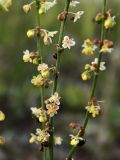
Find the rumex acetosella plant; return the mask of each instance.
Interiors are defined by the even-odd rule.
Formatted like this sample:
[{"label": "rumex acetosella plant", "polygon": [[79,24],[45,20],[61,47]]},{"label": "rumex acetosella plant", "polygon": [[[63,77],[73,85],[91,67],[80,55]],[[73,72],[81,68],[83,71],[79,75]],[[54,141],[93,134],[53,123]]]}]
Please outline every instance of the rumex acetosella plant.
[{"label": "rumex acetosella plant", "polygon": [[[39,127],[36,129],[35,133],[31,133],[31,136],[29,140],[30,143],[35,143],[40,145],[40,152],[41,150],[43,160],[47,159],[46,158],[46,151],[49,151],[49,159],[52,160],[54,159],[54,144],[61,144],[62,140],[60,137],[55,137],[54,132],[54,120],[59,109],[60,105],[60,100],[61,98],[58,92],[58,82],[60,74],[60,69],[61,65],[60,62],[62,54],[66,49],[70,50],[74,46],[76,45],[75,39],[65,34],[65,26],[67,20],[72,20],[74,24],[84,13],[84,11],[71,12],[71,8],[73,8],[72,10],[81,2],[73,0],[65,0],[65,5],[64,10],[56,17],[61,23],[59,31],[48,31],[46,27],[43,28],[41,17],[49,10],[53,7],[58,7],[59,2],[56,0],[51,1],[45,0],[36,0],[29,3],[23,5],[23,10],[26,14],[30,12],[34,6],[36,9],[36,25],[33,29],[28,29],[27,34],[27,38],[36,38],[36,47],[35,51],[29,51],[28,49],[23,52],[23,61],[26,63],[30,63],[36,66],[37,74],[32,76],[31,83],[40,90],[40,105],[36,107],[31,107],[31,111],[33,116],[37,119],[39,123]],[[98,77],[100,76],[101,72],[105,70],[106,68],[105,62],[102,59],[104,55],[113,51],[113,42],[106,37],[106,32],[114,27],[116,23],[115,20],[115,16],[112,15],[111,10],[107,6],[107,0],[102,0],[103,4],[102,12],[100,12],[96,15],[93,21],[101,26],[101,35],[92,39],[87,38],[83,43],[82,48],[82,54],[88,56],[92,56],[96,57],[90,64],[86,64],[84,69],[85,69],[81,76],[84,81],[88,80],[93,79],[91,93],[87,104],[85,108],[86,114],[85,119],[83,125],[79,126],[74,123],[70,123],[69,127],[73,129],[74,134],[70,134],[70,142],[71,148],[68,154],[65,158],[67,160],[72,160],[74,155],[77,148],[85,143],[85,133],[88,122],[90,117],[94,118],[100,115],[102,111],[100,102],[103,101],[98,101],[95,92],[97,87]],[[54,56],[56,63],[49,66],[44,58],[44,55],[41,48],[41,44],[48,45],[48,48],[52,47],[53,37],[58,35],[58,41],[54,45],[56,48],[56,53]],[[52,88],[52,90],[49,97],[45,97],[45,92],[48,87]],[[40,42],[43,41],[43,43]]]}]

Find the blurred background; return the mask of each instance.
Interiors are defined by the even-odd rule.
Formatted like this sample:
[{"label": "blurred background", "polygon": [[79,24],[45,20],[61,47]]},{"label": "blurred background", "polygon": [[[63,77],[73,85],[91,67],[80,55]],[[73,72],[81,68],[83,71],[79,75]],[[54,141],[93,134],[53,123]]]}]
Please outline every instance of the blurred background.
[{"label": "blurred background", "polygon": [[[14,0],[10,12],[6,13],[0,12],[0,109],[6,114],[6,120],[0,124],[0,135],[4,135],[6,139],[6,143],[4,146],[0,146],[0,160],[38,160],[41,156],[37,145],[30,145],[28,142],[30,135],[30,133],[35,131],[36,124],[31,115],[30,107],[39,106],[40,98],[40,90],[35,88],[30,82],[31,78],[36,72],[36,67],[30,64],[26,64],[22,61],[23,51],[27,49],[31,50],[35,50],[36,44],[35,40],[27,38],[26,33],[28,29],[34,28],[36,21],[34,8],[27,16],[22,10],[23,4],[29,2],[25,0],[17,1],[19,0]],[[95,38],[100,36],[100,29],[99,25],[93,23],[93,19],[97,12],[101,11],[101,0],[91,0],[87,1],[81,0],[79,5],[73,11],[84,10],[85,13],[77,23],[73,23],[68,19],[65,30],[65,34],[76,39],[77,45],[70,50],[66,50],[63,54],[61,62],[61,76],[59,84],[59,91],[62,98],[61,107],[58,114],[55,118],[55,129],[56,135],[60,135],[64,140],[62,146],[57,146],[55,150],[56,156],[55,160],[64,160],[69,150],[69,134],[71,134],[71,130],[67,127],[70,122],[76,122],[82,124],[85,114],[85,107],[90,96],[91,82],[85,82],[81,80],[81,74],[84,70],[84,65],[92,61],[94,57],[88,57],[81,54],[81,46],[85,38]],[[102,101],[103,115],[98,118],[90,120],[87,129],[85,137],[86,139],[86,145],[78,149],[76,154],[75,159],[79,160],[120,160],[120,62],[120,22],[120,0],[108,0],[108,9],[110,8],[116,17],[117,25],[111,31],[106,33],[106,37],[114,41],[115,46],[112,54],[106,54],[103,58],[106,62],[107,70],[101,73],[97,87],[97,93],[98,100]],[[59,13],[63,10],[64,4],[62,0],[59,0],[59,4],[55,7],[48,11],[46,15],[43,15],[41,19],[42,27],[52,31],[59,30],[60,23],[56,18]],[[53,45],[44,47],[42,43],[42,51],[44,55],[44,61],[49,64],[55,64],[55,61],[51,55],[56,51]],[[51,89],[46,90],[46,99],[48,96]],[[58,35],[53,39],[55,44],[59,36]]]}]

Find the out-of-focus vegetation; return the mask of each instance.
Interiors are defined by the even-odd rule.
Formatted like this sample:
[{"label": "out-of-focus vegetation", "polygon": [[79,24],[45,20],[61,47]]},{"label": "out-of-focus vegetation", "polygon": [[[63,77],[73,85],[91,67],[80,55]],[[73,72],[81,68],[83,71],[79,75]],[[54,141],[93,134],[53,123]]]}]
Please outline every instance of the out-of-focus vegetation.
[{"label": "out-of-focus vegetation", "polygon": [[[20,1],[14,0],[10,12],[6,13],[0,12],[0,109],[4,111],[6,115],[6,119],[0,127],[1,128],[1,132],[6,138],[6,144],[4,147],[0,147],[0,160],[35,160],[40,156],[36,146],[30,146],[28,143],[29,134],[34,130],[34,120],[31,119],[30,107],[35,106],[39,106],[40,91],[31,85],[30,81],[35,71],[35,67],[29,64],[24,64],[22,60],[22,54],[23,50],[28,49],[35,50],[35,40],[31,40],[27,39],[26,32],[29,29],[34,27],[35,21],[35,17],[34,10],[27,15],[22,11],[22,6],[26,1]],[[119,64],[120,54],[119,52],[120,48],[120,0],[108,0],[110,9],[111,8],[116,17],[117,24],[111,32],[107,33],[107,37],[115,42],[115,49],[112,54],[103,56],[107,63],[107,70],[100,75],[97,93],[99,99],[105,102],[101,104],[103,108],[103,115],[95,121],[91,120],[86,134],[87,142],[86,146],[80,149],[77,154],[79,160],[119,160],[120,158],[120,83],[120,62]],[[73,121],[82,123],[84,116],[84,107],[86,105],[90,92],[91,86],[91,82],[86,83],[81,80],[81,74],[86,63],[91,62],[91,58],[81,54],[81,45],[86,37],[94,38],[99,36],[100,32],[99,26],[93,23],[93,18],[98,11],[101,11],[101,4],[99,0],[91,0],[87,1],[81,0],[80,4],[75,10],[85,10],[85,15],[75,24],[68,20],[65,30],[65,34],[74,37],[77,42],[76,48],[73,48],[70,52],[70,54],[68,49],[63,55],[61,62],[61,76],[59,88],[62,98],[62,103],[59,115],[56,119],[56,132],[62,135],[64,139],[68,139],[70,131],[68,130],[67,126],[70,121]],[[59,0],[59,4],[41,18],[42,26],[50,30],[59,30],[60,23],[56,18],[58,14],[63,8],[63,1]],[[55,62],[51,55],[56,51],[53,45],[48,47],[42,47],[42,51],[44,54],[44,61],[54,64]],[[65,155],[69,149],[68,146],[69,141],[64,141],[63,146],[57,148],[55,153],[60,154],[59,159],[56,157],[57,160],[65,159]],[[58,37],[56,35],[55,44]]]}]

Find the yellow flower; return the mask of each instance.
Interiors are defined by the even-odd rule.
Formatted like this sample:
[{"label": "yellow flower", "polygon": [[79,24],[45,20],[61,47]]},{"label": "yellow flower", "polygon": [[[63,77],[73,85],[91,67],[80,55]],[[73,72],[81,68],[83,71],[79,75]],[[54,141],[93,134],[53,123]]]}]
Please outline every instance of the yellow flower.
[{"label": "yellow flower", "polygon": [[6,144],[5,143],[5,138],[1,136],[0,137],[0,145]]},{"label": "yellow flower", "polygon": [[39,118],[39,122],[43,123],[47,121],[47,116],[45,115],[41,115]]},{"label": "yellow flower", "polygon": [[71,136],[70,134],[71,138],[70,144],[73,146],[77,146],[78,145],[81,138],[81,137],[76,136],[72,135]]},{"label": "yellow flower", "polygon": [[29,50],[23,51],[24,55],[23,56],[23,60],[25,63],[30,62],[32,62],[31,54],[30,54]]},{"label": "yellow flower", "polygon": [[43,143],[48,141],[50,135],[47,131],[43,129],[44,130],[38,129],[36,129],[37,141]]},{"label": "yellow flower", "polygon": [[89,72],[85,71],[86,72],[83,72],[81,76],[84,81],[87,80],[89,80],[91,77]]},{"label": "yellow flower", "polygon": [[81,46],[83,47],[82,53],[86,55],[90,55],[94,54],[94,52],[97,48],[97,46],[93,43],[94,42],[89,39],[87,39],[83,42],[85,43]]},{"label": "yellow flower", "polygon": [[90,55],[94,54],[93,49],[91,47],[87,47],[83,49],[82,52],[82,53],[86,55]]},{"label": "yellow flower", "polygon": [[109,29],[114,27],[116,23],[115,20],[115,16],[112,17],[110,16],[105,20],[104,25],[106,29]]},{"label": "yellow flower", "polygon": [[32,30],[28,30],[27,33],[27,37],[29,38],[33,38],[35,34],[35,31],[31,29]]},{"label": "yellow flower", "polygon": [[36,76],[33,76],[33,79],[31,81],[32,84],[38,87],[43,85],[43,79],[41,75],[40,74]]},{"label": "yellow flower", "polygon": [[31,134],[31,138],[29,140],[30,145],[31,144],[37,141],[37,136],[33,134]]},{"label": "yellow flower", "polygon": [[100,110],[101,110],[100,106],[96,106],[92,105],[90,106],[86,106],[87,111],[92,114],[93,119],[94,118],[98,115],[100,114]]},{"label": "yellow flower", "polygon": [[5,115],[1,110],[0,112],[0,121],[4,121],[5,119]]}]

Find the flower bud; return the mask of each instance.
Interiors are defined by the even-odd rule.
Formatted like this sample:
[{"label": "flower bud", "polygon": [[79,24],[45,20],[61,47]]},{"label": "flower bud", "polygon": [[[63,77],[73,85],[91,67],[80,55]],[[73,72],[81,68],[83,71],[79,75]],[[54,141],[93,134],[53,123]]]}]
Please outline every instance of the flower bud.
[{"label": "flower bud", "polygon": [[41,74],[43,78],[48,78],[49,76],[49,70],[42,72]]},{"label": "flower bud", "polygon": [[113,17],[110,16],[105,20],[104,25],[106,29],[109,29],[114,27],[116,23],[115,20],[115,16]]},{"label": "flower bud", "polygon": [[90,65],[88,64],[85,65],[85,70],[89,70],[90,69]]},{"label": "flower bud", "polygon": [[40,116],[39,118],[39,122],[43,123],[47,121],[47,120],[46,116]]},{"label": "flower bud", "polygon": [[89,72],[85,71],[86,72],[83,72],[81,76],[84,81],[87,80],[89,80],[91,77]]},{"label": "flower bud", "polygon": [[28,30],[27,33],[27,37],[29,38],[33,38],[35,34],[34,30]]},{"label": "flower bud", "polygon": [[100,22],[104,19],[104,15],[102,13],[98,13],[95,18],[95,21],[99,23]]},{"label": "flower bud", "polygon": [[27,5],[23,5],[23,10],[26,14],[31,11],[31,5],[29,4],[25,4]]},{"label": "flower bud", "polygon": [[0,112],[0,121],[4,121],[5,117],[4,113],[1,111]]},{"label": "flower bud", "polygon": [[45,10],[45,8],[40,8],[39,11],[40,16],[41,15],[46,13]]}]

